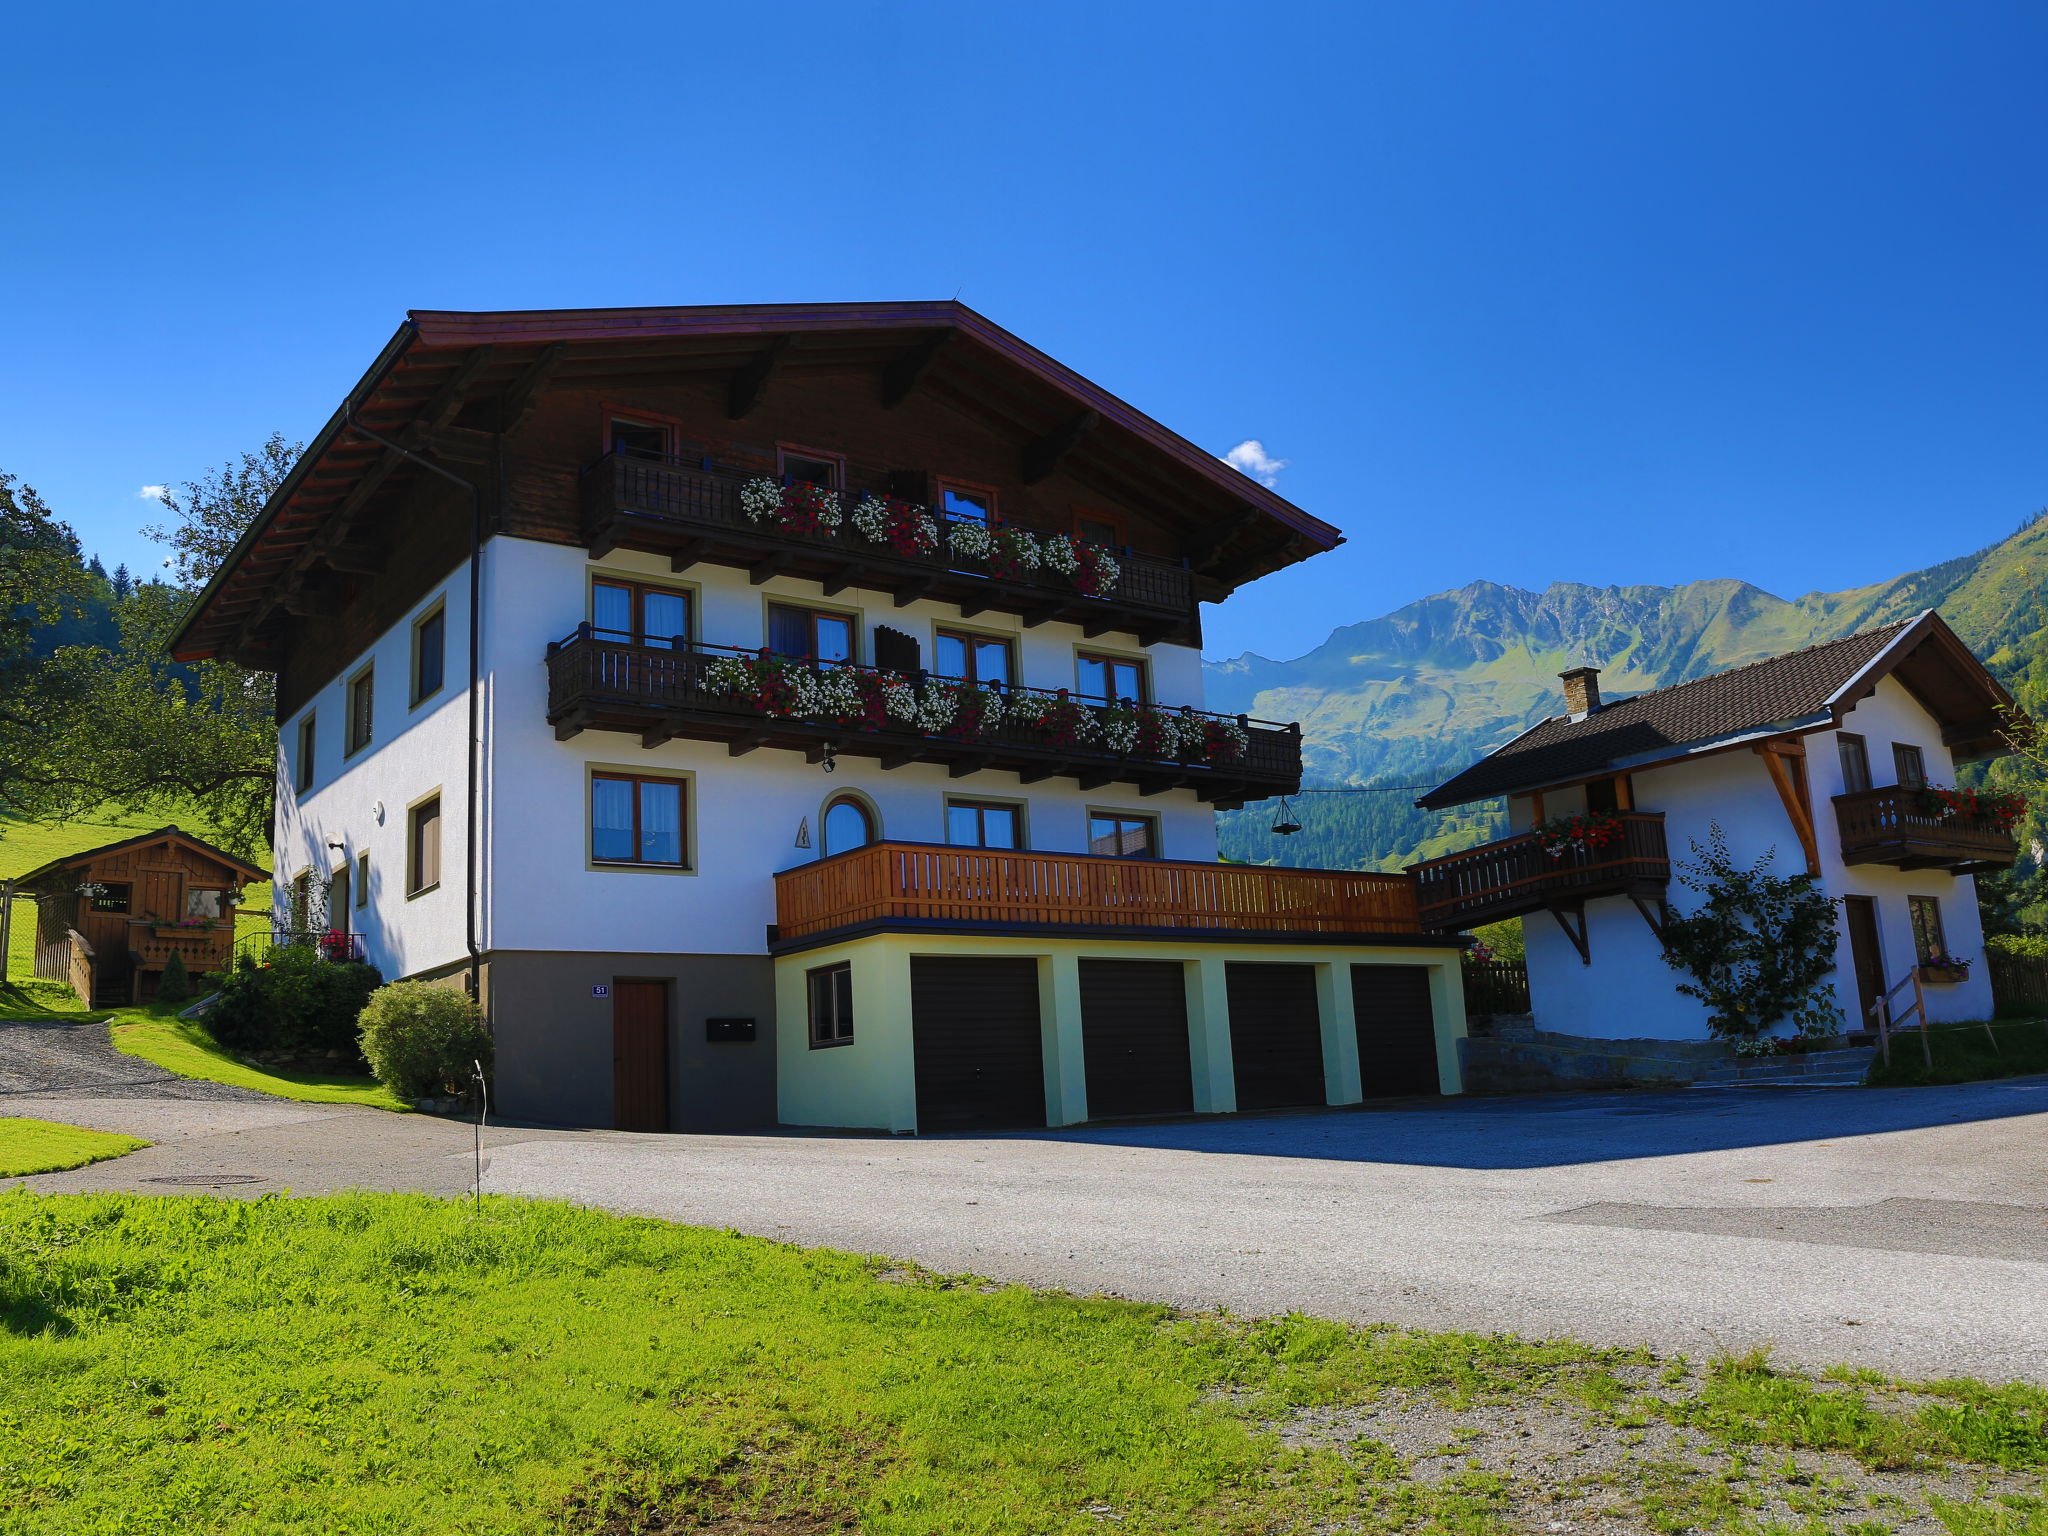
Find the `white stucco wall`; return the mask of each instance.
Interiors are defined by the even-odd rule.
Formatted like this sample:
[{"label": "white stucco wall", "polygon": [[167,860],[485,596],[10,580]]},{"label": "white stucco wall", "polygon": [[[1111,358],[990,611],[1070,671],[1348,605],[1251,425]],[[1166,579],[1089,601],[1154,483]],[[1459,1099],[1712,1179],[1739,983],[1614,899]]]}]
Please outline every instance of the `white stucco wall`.
[{"label": "white stucco wall", "polygon": [[[1586,914],[1590,966],[1546,913],[1524,919],[1533,1005],[1540,1029],[1603,1038],[1698,1039],[1707,1035],[1705,1007],[1674,989],[1683,978],[1663,961],[1658,943],[1631,903],[1617,896],[1587,903]],[[1938,896],[1950,949],[1978,962],[1968,982],[1926,989],[1930,1015],[1937,1021],[1988,1017],[1992,1008],[1973,879],[1937,871],[1902,871],[1883,865],[1844,866],[1831,798],[1844,789],[1834,730],[1805,737],[1822,885],[1828,896],[1865,895],[1875,899],[1886,978],[1901,981],[1915,959],[1906,896]],[[1632,784],[1638,809],[1662,812],[1674,870],[1694,859],[1692,848],[1718,822],[1739,864],[1773,851],[1778,873],[1799,873],[1805,866],[1800,843],[1761,758],[1744,748],[1635,771]],[[1874,785],[1893,783],[1892,742],[1919,746],[1931,782],[1953,783],[1953,763],[1936,722],[1897,682],[1885,678],[1873,694],[1848,713],[1841,729],[1866,737]],[[1843,928],[1834,985],[1846,1019],[1857,1011],[1857,992],[1847,935]],[[1546,817],[1582,809],[1580,792],[1546,793]],[[1680,912],[1691,910],[1699,899],[1674,879],[1669,901]],[[1531,802],[1520,796],[1510,806],[1513,830],[1527,829]]]}]

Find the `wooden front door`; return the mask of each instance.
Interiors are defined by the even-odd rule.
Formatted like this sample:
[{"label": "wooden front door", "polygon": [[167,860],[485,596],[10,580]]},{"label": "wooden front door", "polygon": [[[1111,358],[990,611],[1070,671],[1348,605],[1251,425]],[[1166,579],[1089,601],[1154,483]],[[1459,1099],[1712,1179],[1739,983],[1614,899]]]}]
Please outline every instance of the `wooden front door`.
[{"label": "wooden front door", "polygon": [[669,1070],[668,985],[665,981],[616,981],[612,984],[613,1030],[614,1129],[659,1132],[669,1130]]},{"label": "wooden front door", "polygon": [[168,923],[174,923],[185,916],[184,903],[185,872],[180,868],[145,867],[140,870],[131,902],[131,914],[158,919]]},{"label": "wooden front door", "polygon": [[1845,922],[1850,943],[1852,965],[1859,1000],[1858,1015],[1851,1028],[1860,1032],[1874,1029],[1872,1010],[1886,990],[1875,901],[1869,897],[1851,895],[1844,897]]},{"label": "wooden front door", "polygon": [[1325,1104],[1327,1093],[1315,967],[1301,964],[1228,963],[1225,969],[1237,1109],[1245,1111]]},{"label": "wooden front door", "polygon": [[1363,1096],[1368,1098],[1406,1095],[1435,1094],[1441,1091],[1428,968],[1419,966],[1354,964],[1351,976]]},{"label": "wooden front door", "polygon": [[1178,962],[1084,959],[1078,961],[1088,1116],[1092,1118],[1187,1113],[1193,1110],[1191,1060],[1184,966]]},{"label": "wooden front door", "polygon": [[911,960],[913,1048],[917,1125],[920,1132],[1036,1127],[1046,1124],[1042,1035],[1035,959],[918,957]]}]

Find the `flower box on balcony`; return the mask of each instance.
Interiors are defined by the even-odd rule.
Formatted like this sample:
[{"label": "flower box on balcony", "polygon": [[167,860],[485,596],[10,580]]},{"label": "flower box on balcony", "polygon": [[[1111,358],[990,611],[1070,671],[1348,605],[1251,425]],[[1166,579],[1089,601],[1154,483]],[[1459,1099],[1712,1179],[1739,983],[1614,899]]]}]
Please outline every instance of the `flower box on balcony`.
[{"label": "flower box on balcony", "polygon": [[1946,985],[1960,983],[1968,979],[1970,968],[1968,962],[1953,965],[1933,964],[1922,964],[1916,967],[1918,978],[1922,984]]}]

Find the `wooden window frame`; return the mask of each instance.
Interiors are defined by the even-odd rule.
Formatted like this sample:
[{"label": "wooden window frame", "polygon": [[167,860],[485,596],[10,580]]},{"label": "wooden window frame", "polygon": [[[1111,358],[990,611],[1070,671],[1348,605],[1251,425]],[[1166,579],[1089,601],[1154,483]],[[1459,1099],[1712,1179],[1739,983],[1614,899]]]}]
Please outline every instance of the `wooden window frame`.
[{"label": "wooden window frame", "polygon": [[764,594],[761,611],[763,645],[772,651],[772,610],[779,608],[800,612],[810,616],[812,653],[806,657],[786,657],[782,659],[816,661],[816,620],[820,617],[843,619],[848,623],[850,632],[849,654],[844,665],[861,665],[865,651],[864,614],[862,610],[817,604],[801,600]]},{"label": "wooden window frame", "polygon": [[[1871,788],[1873,784],[1867,738],[1859,733],[1837,732],[1837,758],[1845,793],[1854,793]],[[1852,777],[1849,768],[1852,751],[1860,766],[1861,784],[1850,783]]]},{"label": "wooden window frame", "polygon": [[[600,457],[608,457],[613,451],[611,444],[611,424],[614,419],[624,420],[636,425],[661,428],[668,436],[666,462],[680,460],[683,437],[683,423],[677,418],[659,412],[613,403],[599,404],[598,435],[601,448]],[[650,463],[663,461],[643,460]]]},{"label": "wooden window frame", "polygon": [[982,682],[975,670],[974,647],[979,644],[994,643],[1004,645],[1009,657],[1009,674],[1005,686],[1017,686],[1019,676],[1018,643],[1014,636],[973,630],[950,624],[935,624],[932,631],[931,666],[926,669],[936,676],[947,677],[938,667],[940,640],[944,638],[959,639],[967,644],[969,669],[965,681]]},{"label": "wooden window frame", "polygon": [[[982,795],[947,795],[944,800],[942,810],[942,828],[947,846],[966,848],[978,847],[996,852],[1029,852],[1029,801]],[[978,811],[998,810],[1007,811],[1013,815],[1017,841],[1007,847],[985,843],[955,843],[951,838],[951,811],[956,808],[973,808]]]},{"label": "wooden window frame", "polygon": [[[444,596],[426,608],[413,622],[411,629],[409,680],[409,709],[416,709],[445,690],[447,681],[448,637],[446,602]],[[426,626],[437,618],[440,622],[440,679],[430,690],[421,687],[422,662],[425,654],[421,641]]]},{"label": "wooden window frame", "polygon": [[133,882],[111,881],[93,881],[94,885],[109,893],[117,889],[121,892],[118,906],[101,904],[111,898],[105,895],[88,897],[85,903],[89,911],[126,916],[132,912],[133,902]]},{"label": "wooden window frame", "polygon": [[883,840],[883,823],[879,809],[868,795],[858,790],[843,788],[829,793],[820,807],[818,845],[820,858],[836,856],[828,849],[829,837],[827,822],[833,808],[843,803],[851,805],[859,809],[865,819],[868,836],[862,847],[870,846]]},{"label": "wooden window frame", "polygon": [[993,528],[1001,524],[1000,493],[996,487],[953,476],[935,475],[933,479],[934,510],[943,517],[947,515],[945,500],[948,489],[963,492],[986,498],[988,505],[986,519],[987,526]]},{"label": "wooden window frame", "polygon": [[775,445],[776,453],[776,473],[778,481],[788,477],[787,459],[795,457],[832,464],[835,468],[836,482],[830,489],[843,494],[848,490],[848,467],[846,454],[807,447],[799,444],[778,441]]},{"label": "wooden window frame", "polygon": [[616,635],[616,631],[598,628],[595,611],[595,593],[599,585],[627,588],[632,593],[633,627],[628,644],[644,645],[648,633],[643,625],[645,596],[650,592],[682,597],[686,603],[688,630],[675,650],[686,650],[696,645],[701,609],[701,589],[696,583],[666,583],[634,575],[624,575],[593,569],[590,573],[586,598],[586,608],[593,634],[602,637]]},{"label": "wooden window frame", "polygon": [[1120,514],[1102,512],[1093,508],[1074,504],[1070,507],[1071,531],[1074,538],[1087,541],[1080,527],[1084,521],[1105,524],[1114,531],[1114,541],[1109,547],[1120,552],[1130,547],[1126,519]]},{"label": "wooden window frame", "polygon": [[[372,746],[375,741],[375,662],[371,660],[347,679],[344,689],[344,761],[352,759]],[[357,701],[359,691],[366,688],[368,696],[367,718],[359,722]],[[357,735],[360,722],[361,736]]]},{"label": "wooden window frame", "polygon": [[[1164,858],[1162,825],[1160,816],[1154,812],[1130,810],[1126,808],[1099,805],[1084,807],[1087,850],[1090,856],[1135,860]],[[1100,854],[1094,846],[1093,824],[1097,818],[1141,822],[1148,827],[1149,852],[1142,854]]]},{"label": "wooden window frame", "polygon": [[310,791],[314,785],[318,735],[316,710],[310,710],[299,720],[296,735],[296,755],[293,778],[295,793],[302,796]]},{"label": "wooden window frame", "polygon": [[[405,837],[406,899],[411,900],[438,890],[441,880],[444,845],[443,827],[444,811],[442,791],[437,788],[412,802],[406,808]],[[424,873],[420,842],[421,815],[431,804],[436,822],[433,880],[427,881],[420,878]]]},{"label": "wooden window frame", "polygon": [[1114,703],[1115,699],[1101,700],[1081,687],[1080,669],[1084,662],[1097,661],[1120,665],[1135,665],[1139,675],[1139,696],[1134,702],[1139,705],[1151,705],[1153,697],[1150,673],[1150,657],[1090,648],[1076,648],[1074,659],[1075,696],[1085,701]]},{"label": "wooden window frame", "polygon": [[[1929,964],[1936,955],[1949,956],[1941,900],[1938,896],[1910,893],[1907,897],[1909,924],[1917,965]],[[1932,953],[1923,939],[1922,913],[1929,914],[1935,942]]]},{"label": "wooden window frame", "polygon": [[[695,775],[685,772],[652,772],[621,766],[590,764],[587,769],[583,813],[585,819],[587,866],[592,869],[681,874],[694,874],[694,851]],[[639,859],[605,859],[596,854],[592,787],[599,780],[632,782],[635,786],[633,797],[633,846],[637,855],[641,845],[641,784],[652,783],[676,786],[679,790],[679,860],[674,862]]]},{"label": "wooden window frame", "polygon": [[360,910],[368,906],[368,890],[371,860],[368,851],[360,852],[355,861],[355,872],[352,894],[353,905]]},{"label": "wooden window frame", "polygon": [[[1891,745],[1894,771],[1894,782],[1897,787],[1908,789],[1923,788],[1929,783],[1925,750],[1915,743],[1893,741]],[[1904,756],[1909,753],[1917,766],[1917,780],[1908,780],[1904,775]]]},{"label": "wooden window frame", "polygon": [[[856,1021],[852,998],[851,961],[839,961],[826,965],[807,969],[805,974],[807,1038],[811,1049],[828,1049],[854,1044]],[[819,1015],[821,984],[829,993],[829,1018],[821,1021]]]}]

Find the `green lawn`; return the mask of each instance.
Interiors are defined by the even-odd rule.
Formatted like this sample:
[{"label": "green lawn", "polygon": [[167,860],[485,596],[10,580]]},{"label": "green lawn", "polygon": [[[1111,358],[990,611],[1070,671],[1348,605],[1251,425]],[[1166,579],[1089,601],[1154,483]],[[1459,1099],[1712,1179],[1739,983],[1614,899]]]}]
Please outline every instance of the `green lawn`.
[{"label": "green lawn", "polygon": [[106,1010],[89,1010],[69,987],[57,982],[18,979],[0,988],[0,1019],[16,1020],[65,1019],[81,1022],[106,1017]]},{"label": "green lawn", "polygon": [[400,1112],[410,1108],[380,1084],[361,1076],[306,1073],[246,1065],[214,1042],[199,1021],[179,1020],[168,1006],[121,1010],[112,1016],[111,1039],[120,1051],[148,1060],[176,1075],[254,1089],[283,1098],[315,1103],[353,1104]]},{"label": "green lawn", "polygon": [[1906,1031],[1891,1040],[1889,1066],[1881,1058],[1873,1061],[1865,1081],[1871,1086],[1905,1086],[1951,1084],[2048,1072],[2048,1021],[2033,1019],[1939,1025],[1928,1031],[1925,1050],[1917,1031]]},{"label": "green lawn", "polygon": [[[1528,1528],[1508,1479],[1460,1468],[1425,1481],[1382,1443],[1284,1445],[1268,1425],[1397,1401],[1571,1412],[1627,1447],[1682,1423],[1714,1443],[1714,1475],[1682,1478],[1626,1452],[1605,1477],[1661,1530],[1755,1531],[1756,1489],[1809,1503],[1841,1479],[1814,1479],[1815,1454],[1839,1452],[1845,1466],[1897,1468],[1940,1456],[2007,1480],[2041,1470],[2044,1392],[1966,1383],[1924,1384],[1912,1398],[1863,1377],[1818,1384],[1745,1359],[1706,1370],[1576,1344],[1354,1328],[1301,1318],[1254,1322],[941,1278],[879,1260],[548,1203],[374,1195],[257,1199],[10,1194],[0,1206],[0,1530],[15,1536],[112,1536],[116,1533],[720,1533],[743,1536],[1145,1533],[1480,1532]],[[2048,1532],[2040,1501],[2008,1491],[1942,1519],[1958,1534]]]},{"label": "green lawn", "polygon": [[49,1121],[20,1117],[0,1117],[0,1179],[68,1169],[123,1155],[149,1145],[144,1141],[124,1135],[106,1133]]}]

